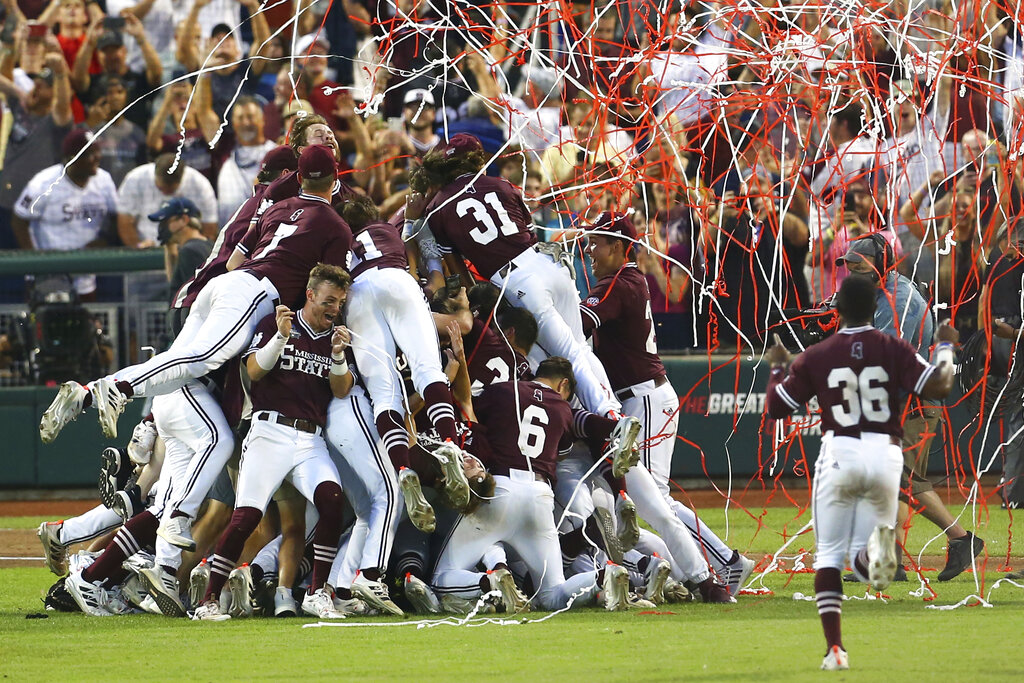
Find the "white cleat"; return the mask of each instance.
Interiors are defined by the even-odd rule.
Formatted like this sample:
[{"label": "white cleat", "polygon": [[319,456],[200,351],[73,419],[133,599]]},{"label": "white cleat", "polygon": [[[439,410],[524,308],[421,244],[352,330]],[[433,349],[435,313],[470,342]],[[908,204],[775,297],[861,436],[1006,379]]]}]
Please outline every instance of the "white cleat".
[{"label": "white cleat", "polygon": [[231,604],[228,612],[233,618],[252,617],[253,607],[251,598],[253,586],[251,567],[247,564],[243,564],[230,572],[228,578],[228,585],[231,595]]},{"label": "white cleat", "polygon": [[607,611],[627,611],[630,605],[629,596],[629,577],[628,572],[624,567],[610,563],[606,565],[602,589],[604,596],[604,606]]},{"label": "white cleat", "polygon": [[645,585],[643,598],[654,605],[664,604],[667,600],[665,593],[665,587],[671,572],[671,564],[666,560],[657,556],[651,556],[645,575]]},{"label": "white cleat", "polygon": [[198,607],[192,615],[192,620],[221,621],[225,621],[231,618],[229,614],[222,612],[219,602],[214,599],[210,599]]},{"label": "white cleat", "polygon": [[731,595],[735,597],[746,584],[756,564],[754,561],[742,555],[737,554],[737,559],[725,565],[718,574],[722,582],[728,589]]},{"label": "white cleat", "polygon": [[[132,605],[142,610],[142,604],[147,597],[150,597],[144,584],[138,574],[132,573],[120,588],[121,595]],[[156,606],[158,613],[160,609]]]},{"label": "white cleat", "polygon": [[410,573],[407,573],[405,579],[405,595],[417,613],[422,614],[439,614],[442,610],[439,600],[429,586],[421,580]]},{"label": "white cleat", "polygon": [[178,582],[176,576],[166,571],[160,566],[140,570],[139,576],[164,615],[172,617],[186,617],[186,611],[180,598]]},{"label": "white cleat", "polygon": [[463,469],[462,456],[461,450],[450,441],[446,441],[442,445],[433,450],[433,456],[441,466],[445,481],[444,488],[449,500],[455,509],[463,509],[468,505],[470,497],[470,487]]},{"label": "white cleat", "polygon": [[615,504],[615,512],[618,519],[617,534],[622,551],[626,552],[632,549],[639,540],[640,532],[635,504],[625,491],[620,491]]},{"label": "white cleat", "polygon": [[516,614],[530,611],[530,602],[517,586],[510,571],[504,568],[500,568],[486,573],[492,591],[499,591],[506,614]]},{"label": "white cleat", "polygon": [[305,614],[322,619],[344,619],[346,615],[335,609],[333,599],[330,593],[326,587],[322,587],[311,594],[307,593],[303,598],[301,609]]},{"label": "white cleat", "polygon": [[849,664],[847,652],[841,649],[839,646],[833,645],[822,662],[821,669],[826,671],[849,670]]},{"label": "white cleat", "polygon": [[191,552],[196,550],[196,543],[191,534],[191,519],[186,516],[177,516],[161,522],[156,534],[172,545]]},{"label": "white cleat", "polygon": [[888,587],[892,581],[897,569],[898,559],[896,555],[895,530],[892,526],[880,525],[874,529],[869,537],[867,544],[869,583],[874,591],[881,591]]},{"label": "white cleat", "polygon": [[344,599],[339,597],[335,594],[333,598],[334,609],[345,616],[359,616],[366,615],[369,610],[366,604],[357,598]]},{"label": "white cleat", "polygon": [[690,602],[694,600],[694,596],[686,587],[683,583],[670,579],[666,583],[664,590],[665,599],[669,603],[679,603]]},{"label": "white cleat", "polygon": [[598,528],[604,544],[604,549],[608,557],[613,563],[618,564],[622,562],[624,552],[618,535],[615,529],[615,524],[611,513],[603,507],[595,507],[594,514],[598,523]]},{"label": "white cleat", "polygon": [[39,527],[37,533],[43,548],[47,567],[53,573],[58,576],[64,576],[68,571],[68,558],[67,547],[60,542],[60,531],[64,521],[57,522],[43,522]]},{"label": "white cleat", "polygon": [[65,587],[83,612],[91,616],[103,617],[113,615],[107,608],[107,601],[106,590],[101,586],[101,582],[90,583],[82,578],[81,571],[77,571],[68,575],[65,581]]},{"label": "white cleat", "polygon": [[360,571],[353,580],[351,588],[352,594],[364,602],[371,608],[396,616],[404,616],[404,612],[391,600],[387,586],[381,582],[367,579]]},{"label": "white cleat", "polygon": [[135,426],[131,439],[127,447],[127,452],[130,460],[137,465],[143,465],[148,464],[151,458],[157,435],[157,430],[153,421],[143,421]]},{"label": "white cleat", "polygon": [[612,456],[612,474],[616,477],[623,477],[627,471],[639,462],[639,451],[634,448],[641,428],[641,422],[635,417],[627,416],[618,420],[609,439],[606,455]]},{"label": "white cleat", "polygon": [[465,598],[455,595],[447,594],[443,594],[439,601],[442,612],[467,615],[476,610],[477,615],[498,613],[494,604],[488,600],[472,599]]},{"label": "white cleat", "polygon": [[417,473],[411,469],[403,467],[399,473],[399,482],[409,517],[416,528],[425,533],[431,533],[435,530],[436,522],[434,511],[423,495],[421,484]]},{"label": "white cleat", "polygon": [[190,572],[188,594],[190,602],[194,607],[200,605],[205,594],[210,580],[210,569],[207,560],[205,558]]},{"label": "white cleat", "polygon": [[278,586],[275,592],[274,599],[274,617],[295,617],[298,613],[298,606],[295,601],[290,589],[284,586]]},{"label": "white cleat", "polygon": [[140,609],[147,613],[163,616],[163,614],[153,597],[147,593],[139,604]]},{"label": "white cleat", "polygon": [[123,412],[128,401],[128,397],[124,396],[117,388],[113,379],[103,378],[94,382],[92,387],[93,397],[93,404],[97,410],[101,428],[105,436],[112,439],[117,438],[117,420]]},{"label": "white cleat", "polygon": [[51,444],[63,428],[70,422],[76,419],[83,411],[83,403],[88,391],[77,382],[69,381],[62,384],[55,398],[42,416],[39,426],[40,437],[43,444]]}]

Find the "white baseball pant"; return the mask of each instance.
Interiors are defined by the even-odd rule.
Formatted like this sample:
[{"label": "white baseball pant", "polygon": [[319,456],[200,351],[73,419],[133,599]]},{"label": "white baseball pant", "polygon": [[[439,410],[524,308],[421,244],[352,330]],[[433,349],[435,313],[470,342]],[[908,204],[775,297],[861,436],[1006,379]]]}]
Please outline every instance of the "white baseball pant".
[{"label": "white baseball pant", "polygon": [[120,527],[125,521],[114,511],[101,504],[80,515],[64,520],[60,530],[60,542],[67,546],[89,540]]},{"label": "white baseball pant", "polygon": [[[197,517],[200,506],[230,458],[234,448],[234,436],[217,401],[204,384],[193,379],[175,392],[154,397],[152,410],[157,431],[164,442],[165,453],[161,474],[163,495],[157,504],[150,508],[150,512],[167,523],[175,511],[180,511],[193,520]],[[181,566],[181,550],[158,536],[156,542],[156,564],[173,567]]]},{"label": "white baseball pant", "polygon": [[390,409],[405,414],[402,379],[395,366],[396,347],[401,349],[407,359],[416,391],[422,394],[425,387],[435,382],[449,382],[441,366],[438,337],[428,305],[418,284],[406,271],[395,268],[376,269],[360,274],[350,287],[345,312],[346,325],[353,330],[352,347],[357,365],[372,400],[374,417]]},{"label": "white baseball pant", "polygon": [[146,396],[166,394],[178,389],[191,379],[206,375],[246,349],[260,320],[274,312],[275,302],[279,297],[277,290],[268,279],[259,279],[245,271],[236,270],[214,278],[201,292],[191,309],[182,329],[169,349],[140,364],[127,367],[113,374],[112,379],[131,383],[135,396]]},{"label": "white baseball pant", "polygon": [[823,436],[812,484],[812,514],[817,546],[813,568],[843,568],[865,546],[872,531],[880,524],[896,525],[899,485],[903,462],[901,446],[892,444],[887,434],[863,433],[860,438],[829,435]]},{"label": "white baseball pant", "polygon": [[579,295],[567,271],[549,258],[532,249],[528,249],[511,261],[516,267],[503,278],[499,273],[492,276],[491,282],[504,290],[504,296],[513,305],[527,309],[535,316],[538,326],[538,345],[547,356],[563,356],[572,363],[577,383],[577,392],[581,401],[589,411],[602,415],[621,408],[619,402],[612,393],[606,372],[587,342],[582,329]]},{"label": "white baseball pant", "polygon": [[592,602],[597,593],[596,572],[584,572],[566,580],[563,572],[561,552],[553,518],[554,494],[546,482],[536,480],[532,472],[513,470],[509,476],[495,476],[496,489],[494,498],[471,515],[461,516],[443,544],[431,582],[437,591],[471,599],[481,595],[480,581],[486,575],[473,570],[491,547],[499,542],[505,544],[522,559],[538,591],[535,601],[545,610],[563,609],[573,595],[577,596],[572,605],[578,607]]},{"label": "white baseball pant", "polygon": [[679,399],[670,382],[656,387],[652,380],[628,387],[634,395],[622,401],[622,414],[638,418],[641,423],[641,431],[636,440],[640,448],[641,462],[650,472],[662,494],[676,515],[688,529],[696,542],[702,547],[709,561],[716,571],[721,570],[731,559],[733,550],[702,522],[694,511],[671,496],[670,485],[672,458],[678,432],[679,412]]}]

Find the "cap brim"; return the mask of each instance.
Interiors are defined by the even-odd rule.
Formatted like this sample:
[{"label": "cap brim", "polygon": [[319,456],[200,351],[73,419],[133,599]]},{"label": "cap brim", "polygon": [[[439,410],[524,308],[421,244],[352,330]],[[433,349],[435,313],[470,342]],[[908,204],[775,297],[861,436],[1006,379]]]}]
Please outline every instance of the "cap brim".
[{"label": "cap brim", "polygon": [[838,265],[844,265],[851,261],[857,262],[858,261],[864,261],[865,259],[864,255],[854,252],[850,252],[836,259],[835,262]]}]

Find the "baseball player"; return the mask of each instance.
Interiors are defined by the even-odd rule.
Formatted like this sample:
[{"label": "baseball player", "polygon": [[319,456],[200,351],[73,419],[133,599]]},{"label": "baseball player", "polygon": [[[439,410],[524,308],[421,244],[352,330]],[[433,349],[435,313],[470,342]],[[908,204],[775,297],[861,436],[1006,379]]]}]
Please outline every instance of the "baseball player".
[{"label": "baseball player", "polygon": [[471,599],[490,591],[500,591],[506,611],[520,611],[528,607],[506,566],[500,564],[486,574],[474,570],[480,560],[496,543],[507,545],[522,559],[538,591],[536,601],[541,608],[551,610],[594,602],[599,580],[604,584],[607,606],[627,606],[628,575],[624,568],[611,564],[602,572],[585,572],[566,580],[563,574],[561,552],[553,517],[554,495],[551,489],[558,455],[571,445],[573,416],[568,401],[574,393],[575,381],[571,364],[565,358],[551,357],[539,364],[534,382],[515,381],[490,384],[472,401],[476,420],[472,450],[495,478],[495,496],[471,514],[459,518],[440,551],[432,582],[439,595],[453,594]]},{"label": "baseball player", "polygon": [[423,215],[452,272],[464,273],[466,268],[457,254],[469,261],[481,275],[502,289],[505,298],[515,306],[526,308],[536,317],[539,332],[538,345],[545,354],[565,357],[571,361],[580,386],[580,401],[591,411],[602,415],[617,414],[621,406],[611,392],[605,370],[587,345],[583,334],[578,306],[579,298],[573,282],[565,270],[534,249],[536,238],[531,229],[530,213],[523,203],[522,196],[505,180],[482,175],[487,159],[478,139],[468,134],[457,134],[446,144],[429,152],[411,179],[411,185],[415,191],[406,209],[406,218],[414,220]]},{"label": "baseball player", "polygon": [[329,456],[323,434],[330,398],[343,398],[352,387],[353,379],[343,353],[351,338],[347,328],[333,326],[340,317],[351,279],[340,267],[319,264],[309,273],[305,304],[297,314],[283,304],[261,321],[244,360],[252,383],[253,423],[243,445],[234,513],[230,524],[220,538],[209,563],[212,572],[203,602],[196,610],[193,619],[219,621],[231,618],[220,606],[219,595],[242,552],[246,540],[257,527],[274,492],[286,478],[314,505],[319,516],[313,539],[313,572],[310,587],[301,604],[304,612],[322,618],[340,618],[325,582],[337,551],[341,527],[342,493],[336,468]]},{"label": "baseball player", "polygon": [[901,392],[911,392],[927,399],[941,399],[948,395],[953,381],[953,345],[959,334],[947,324],[940,325],[932,365],[921,359],[909,343],[871,327],[875,309],[875,285],[867,278],[856,274],[844,279],[837,296],[837,308],[843,324],[838,333],[801,353],[787,370],[791,357],[777,337],[767,356],[772,367],[766,397],[768,414],[776,420],[789,415],[816,395],[820,406],[823,436],[812,485],[813,524],[818,546],[814,561],[816,601],[828,649],[821,668],[827,670],[849,669],[849,660],[841,639],[842,571],[848,560],[859,580],[879,591],[887,587],[896,573],[895,531],[902,460]]},{"label": "baseball player", "polygon": [[712,566],[733,595],[737,593],[754,567],[754,563],[726,545],[699,519],[694,511],[672,498],[669,486],[672,458],[678,428],[679,402],[658,354],[647,281],[635,263],[637,232],[628,216],[604,212],[588,230],[588,250],[597,282],[581,306],[584,333],[593,338],[595,354],[608,370],[612,388],[622,404],[623,413],[637,417],[641,422],[640,446],[642,463],[654,478],[661,494],[703,549]]},{"label": "baseball player", "polygon": [[354,232],[351,265],[353,283],[346,308],[346,320],[356,332],[352,346],[355,359],[373,405],[374,420],[385,449],[396,471],[411,520],[424,531],[433,531],[433,511],[423,498],[418,476],[409,466],[409,435],[405,425],[402,380],[396,368],[396,352],[399,347],[407,359],[416,391],[424,399],[427,416],[443,442],[435,453],[444,470],[446,492],[459,508],[469,500],[469,486],[462,469],[461,454],[455,445],[456,425],[452,395],[438,355],[439,341],[427,303],[417,283],[408,272],[405,247],[397,227],[379,221],[377,209],[369,198],[359,197],[346,202],[342,212]]},{"label": "baseball player", "polygon": [[316,263],[345,264],[351,242],[351,231],[329,204],[335,182],[336,166],[332,149],[317,144],[305,149],[297,164],[304,188],[300,196],[280,202],[268,210],[237,247],[250,256],[238,269],[215,278],[201,291],[172,347],[141,364],[126,368],[113,375],[93,382],[89,390],[74,382],[65,382],[40,422],[41,438],[47,443],[88,405],[95,405],[104,435],[116,437],[117,421],[130,397],[166,394],[218,367],[243,350],[249,342],[258,321],[272,313],[277,302],[300,302],[307,275]]}]

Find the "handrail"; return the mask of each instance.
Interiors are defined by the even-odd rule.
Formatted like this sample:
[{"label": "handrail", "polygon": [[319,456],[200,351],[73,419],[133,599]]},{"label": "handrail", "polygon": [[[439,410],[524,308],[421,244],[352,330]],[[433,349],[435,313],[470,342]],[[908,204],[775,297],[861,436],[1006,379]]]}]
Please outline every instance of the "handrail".
[{"label": "handrail", "polygon": [[50,274],[65,273],[122,273],[134,271],[144,271],[163,270],[164,266],[163,248],[144,249],[116,248],[87,249],[72,251],[0,250],[0,275]]}]

